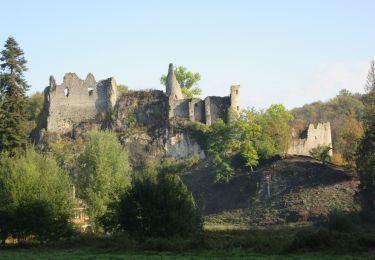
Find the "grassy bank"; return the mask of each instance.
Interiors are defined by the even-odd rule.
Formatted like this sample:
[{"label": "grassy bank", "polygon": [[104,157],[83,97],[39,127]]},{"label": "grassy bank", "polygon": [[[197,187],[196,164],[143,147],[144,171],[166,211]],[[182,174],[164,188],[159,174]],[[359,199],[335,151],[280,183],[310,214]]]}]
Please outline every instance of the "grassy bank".
[{"label": "grassy bank", "polygon": [[140,238],[136,239],[125,234],[121,234],[109,237],[101,237],[90,235],[76,237],[69,240],[50,243],[43,245],[31,245],[14,247],[10,246],[1,250],[0,259],[203,259],[207,258],[216,259],[259,259],[263,258],[272,259],[358,259],[375,259],[375,234],[372,228],[366,227],[360,227],[349,232],[343,232],[310,226],[296,228],[286,227],[279,227],[270,229],[258,230],[207,230],[203,232],[186,238],[179,237],[169,238]]}]

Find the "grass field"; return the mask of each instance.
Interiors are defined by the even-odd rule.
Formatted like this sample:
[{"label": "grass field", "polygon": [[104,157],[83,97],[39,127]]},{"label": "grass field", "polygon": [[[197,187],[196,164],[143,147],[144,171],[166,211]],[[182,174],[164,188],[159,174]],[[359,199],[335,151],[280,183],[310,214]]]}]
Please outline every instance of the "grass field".
[{"label": "grass field", "polygon": [[0,259],[20,259],[24,260],[33,259],[109,259],[272,259],[351,259],[375,259],[375,252],[360,253],[352,254],[336,254],[328,252],[292,254],[269,255],[265,254],[260,254],[232,251],[234,252],[201,252],[184,254],[182,253],[175,254],[166,252],[162,253],[156,252],[144,252],[140,253],[134,252],[110,252],[110,250],[94,250],[82,248],[68,249],[40,249],[35,248],[31,249],[14,249],[0,250]]},{"label": "grass field", "polygon": [[22,245],[10,244],[5,248],[0,248],[0,259],[118,259],[375,259],[375,229],[371,226],[358,226],[348,231],[341,231],[333,230],[323,227],[317,227],[309,225],[295,226],[288,226],[263,229],[250,229],[246,230],[242,228],[225,230],[223,226],[211,226],[211,230],[207,229],[202,232],[185,237],[162,238],[158,237],[136,237],[123,233],[115,234],[111,236],[102,236],[91,234],[77,236],[70,239],[42,244],[30,241],[30,243]]}]

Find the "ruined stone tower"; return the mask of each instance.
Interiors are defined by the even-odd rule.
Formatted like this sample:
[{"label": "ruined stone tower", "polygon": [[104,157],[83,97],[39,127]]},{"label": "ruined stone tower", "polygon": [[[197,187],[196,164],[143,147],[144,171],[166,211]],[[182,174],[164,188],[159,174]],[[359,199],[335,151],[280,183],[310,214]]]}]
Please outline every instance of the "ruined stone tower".
[{"label": "ruined stone tower", "polygon": [[104,116],[108,115],[116,102],[117,94],[117,87],[114,77],[97,82],[91,73],[88,74],[85,80],[80,79],[75,73],[67,73],[64,77],[62,85],[57,85],[53,76],[50,77],[49,82],[49,92],[47,99],[49,109],[48,114],[47,127],[48,131],[63,134],[70,132],[74,126],[83,122],[87,122],[102,118]]},{"label": "ruined stone tower", "polygon": [[241,109],[240,102],[240,85],[231,85],[230,90],[231,108],[232,111],[236,111],[236,112],[238,115]]},{"label": "ruined stone tower", "polygon": [[166,95],[176,100],[179,100],[184,98],[183,94],[182,93],[181,88],[176,78],[174,71],[174,67],[172,63],[170,63],[167,77],[166,90]]},{"label": "ruined stone tower", "polygon": [[[332,143],[331,130],[330,122],[324,123],[318,123],[316,127],[311,123],[308,128],[302,132],[300,136],[293,136],[294,138],[288,150],[288,154],[303,155],[310,156],[310,151],[314,148],[321,146],[327,146],[332,147]],[[329,152],[329,155],[332,156],[332,148]]]}]

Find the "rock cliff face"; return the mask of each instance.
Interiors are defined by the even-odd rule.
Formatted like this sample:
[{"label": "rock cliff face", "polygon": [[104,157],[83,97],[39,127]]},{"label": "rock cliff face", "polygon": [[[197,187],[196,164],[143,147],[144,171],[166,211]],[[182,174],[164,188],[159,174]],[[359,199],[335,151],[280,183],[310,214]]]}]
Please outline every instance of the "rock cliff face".
[{"label": "rock cliff face", "polygon": [[154,90],[149,91],[132,91],[120,96],[114,109],[114,117],[116,118],[114,128],[121,135],[120,139],[129,152],[130,158],[134,166],[139,166],[147,160],[154,159],[158,160],[166,156],[178,159],[190,158],[197,155],[204,158],[204,153],[199,146],[189,135],[187,131],[176,131],[176,126],[168,119],[168,99],[162,91]]},{"label": "rock cliff face", "polygon": [[168,157],[179,159],[189,158],[193,157],[197,155],[202,159],[206,158],[205,157],[205,153],[204,152],[196,142],[186,133],[177,133],[179,134],[172,135],[167,138],[165,145],[165,155]]}]

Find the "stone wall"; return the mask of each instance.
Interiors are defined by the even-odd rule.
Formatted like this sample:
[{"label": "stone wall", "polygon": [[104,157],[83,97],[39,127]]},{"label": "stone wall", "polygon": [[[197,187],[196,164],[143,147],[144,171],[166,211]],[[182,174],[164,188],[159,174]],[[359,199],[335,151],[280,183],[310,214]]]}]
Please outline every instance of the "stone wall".
[{"label": "stone wall", "polygon": [[190,100],[188,99],[181,99],[177,100],[172,98],[173,97],[169,97],[169,105],[170,109],[169,118],[175,117],[177,116],[178,117],[189,118],[189,104]]},{"label": "stone wall", "polygon": [[234,111],[238,117],[240,109],[240,85],[232,85],[230,89],[230,95],[226,97],[208,97],[204,100],[197,98],[187,98],[183,95],[175,74],[173,64],[169,64],[168,73],[166,83],[166,95],[168,98],[168,116],[170,120],[176,117],[186,118],[188,120],[192,122],[198,121],[210,125],[217,119],[227,120],[230,111]]},{"label": "stone wall", "polygon": [[[332,143],[331,132],[330,121],[325,123],[318,123],[316,129],[313,124],[310,124],[308,128],[301,133],[298,137],[294,135],[292,142],[288,150],[288,154],[297,155],[303,155],[310,156],[310,150],[319,146],[328,146],[332,147]],[[332,157],[332,148],[329,153]]]},{"label": "stone wall", "polygon": [[167,123],[167,110],[168,106],[167,99],[163,92],[158,90],[153,90],[149,91],[132,91],[121,95],[118,99],[118,101],[114,109],[115,113],[116,123],[116,128],[143,127],[153,129],[164,128]]},{"label": "stone wall", "polygon": [[[46,100],[48,103],[48,110],[47,130],[50,132],[54,132],[64,134],[71,131],[75,125],[85,122],[96,120],[99,115],[106,116],[110,111],[115,102],[117,90],[115,79],[113,78],[97,82],[91,73],[88,74],[85,80],[80,79],[75,73],[67,73],[64,77],[62,85],[57,85],[53,77],[51,75],[50,80],[49,93]],[[67,87],[69,91],[69,96],[65,95],[64,91]]]},{"label": "stone wall", "polygon": [[225,97],[220,97],[212,96],[210,97],[206,97],[204,101],[198,98],[183,99],[177,100],[172,97],[169,97],[169,118],[178,117],[186,118],[188,120],[192,122],[198,122],[205,123],[210,126],[216,119],[221,119],[227,121],[229,110],[231,106],[231,99],[229,96]]},{"label": "stone wall", "polygon": [[206,97],[206,98],[204,102],[206,125],[211,125],[215,120],[220,119],[224,120],[226,123],[230,106],[230,97],[220,97],[212,96],[210,97]]},{"label": "stone wall", "polygon": [[198,98],[192,98],[189,102],[189,120],[192,122],[198,121],[199,122],[205,122],[205,112],[204,101]]}]

